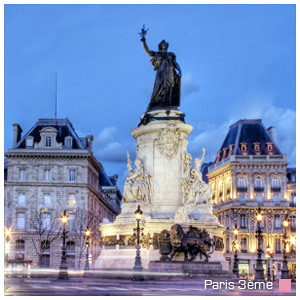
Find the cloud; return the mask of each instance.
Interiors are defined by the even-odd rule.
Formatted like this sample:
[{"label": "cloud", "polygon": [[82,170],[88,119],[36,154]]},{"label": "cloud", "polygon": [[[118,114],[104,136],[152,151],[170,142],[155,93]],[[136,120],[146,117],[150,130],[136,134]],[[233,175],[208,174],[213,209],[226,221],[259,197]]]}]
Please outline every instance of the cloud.
[{"label": "cloud", "polygon": [[131,142],[119,142],[117,136],[117,128],[113,127],[107,127],[102,130],[96,137],[94,141],[94,147],[93,145],[94,152],[96,157],[101,161],[120,163],[126,163],[126,154],[128,150],[131,154],[135,149],[135,143]]},{"label": "cloud", "polygon": [[[275,141],[282,153],[287,155],[287,160],[290,166],[296,166],[296,113],[294,110],[277,107],[273,105],[270,105],[262,109],[252,110],[250,114],[252,119],[261,119],[266,128],[273,125],[275,128]],[[207,122],[199,123],[194,131],[202,131],[198,135],[191,137],[188,147],[189,152],[195,157],[201,157],[202,153],[202,147],[206,148],[206,154],[205,161],[213,161],[225,138],[230,126],[231,125],[240,119],[231,118],[231,119],[218,125],[216,122]]]},{"label": "cloud", "polygon": [[185,73],[187,74],[183,74],[182,78],[181,87],[182,91],[182,96],[186,96],[200,90],[200,88],[196,80],[196,79],[192,73]]}]

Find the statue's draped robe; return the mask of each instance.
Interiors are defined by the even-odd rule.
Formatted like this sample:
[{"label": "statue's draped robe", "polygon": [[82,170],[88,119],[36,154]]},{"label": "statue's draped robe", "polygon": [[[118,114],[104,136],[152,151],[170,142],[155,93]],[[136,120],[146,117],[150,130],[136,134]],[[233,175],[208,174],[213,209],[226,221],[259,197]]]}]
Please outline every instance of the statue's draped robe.
[{"label": "statue's draped robe", "polygon": [[176,106],[176,107],[180,105],[180,76],[175,72],[176,66],[176,57],[174,53],[170,52],[164,52],[160,51],[158,52],[153,52],[153,57],[151,60],[151,64],[153,65],[156,72],[156,76],[152,95],[148,110],[154,107]]}]

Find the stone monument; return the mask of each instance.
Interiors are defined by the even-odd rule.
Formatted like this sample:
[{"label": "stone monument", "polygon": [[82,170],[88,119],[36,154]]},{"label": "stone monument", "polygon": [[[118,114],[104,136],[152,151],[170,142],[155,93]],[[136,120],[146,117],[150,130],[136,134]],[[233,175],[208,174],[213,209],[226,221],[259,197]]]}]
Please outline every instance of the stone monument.
[{"label": "stone monument", "polygon": [[[145,51],[151,58],[151,62],[156,72],[156,76],[152,96],[146,111],[141,117],[138,127],[130,131],[137,143],[134,167],[128,152],[127,159],[128,176],[124,185],[122,212],[112,224],[102,224],[100,228],[103,248],[100,255],[95,264],[95,268],[118,268],[131,269],[134,265],[136,240],[132,230],[136,225],[135,213],[138,203],[143,211],[142,225],[144,234],[141,240],[141,257],[144,270],[149,268],[150,262],[154,261],[172,259],[166,254],[162,254],[165,250],[159,245],[162,243],[164,234],[168,234],[175,224],[187,232],[191,228],[195,228],[201,236],[204,231],[212,242],[208,247],[210,262],[220,262],[224,271],[229,269],[223,255],[223,233],[225,229],[213,214],[212,209],[212,192],[210,186],[203,181],[200,169],[205,153],[204,148],[202,158],[195,158],[192,166],[192,157],[187,151],[188,137],[193,128],[190,124],[185,124],[184,115],[178,108],[180,104],[180,92],[181,72],[174,53],[168,51],[168,43],[163,40],[159,43],[158,52],[149,50],[145,39],[146,31],[144,26],[140,34]],[[173,255],[172,261],[182,261],[186,258],[184,253],[175,254],[171,252],[173,248],[169,245],[169,254]],[[193,261],[201,261],[200,256],[195,256]]]}]

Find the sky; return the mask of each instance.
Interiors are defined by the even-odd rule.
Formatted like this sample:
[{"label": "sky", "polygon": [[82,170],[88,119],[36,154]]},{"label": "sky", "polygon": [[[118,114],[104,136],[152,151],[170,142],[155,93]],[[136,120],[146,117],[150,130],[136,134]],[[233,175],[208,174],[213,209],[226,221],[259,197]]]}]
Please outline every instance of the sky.
[{"label": "sky", "polygon": [[241,119],[261,119],[266,127],[275,126],[275,142],[286,156],[290,167],[296,166],[296,5],[102,5],[20,5],[5,4],[4,12],[4,151],[12,147],[12,123],[21,124],[24,135],[39,118],[55,118],[55,78],[57,73],[57,118],[69,118],[79,136],[94,135],[93,152],[109,175],[117,173],[119,177],[118,185],[121,190],[128,172],[126,166],[126,151],[131,152],[132,161],[135,155],[136,142],[129,132],[137,126],[150,100],[154,82],[155,74],[148,55],[144,51],[138,33],[144,24],[149,30],[146,37],[150,50],[157,50],[159,42],[164,38],[169,44],[169,51],[174,52],[182,71],[182,89],[180,110],[186,114],[185,122],[195,127],[188,139],[188,150],[194,157],[202,155],[202,147],[206,148],[206,162],[214,160],[217,152],[220,148],[230,125]]}]

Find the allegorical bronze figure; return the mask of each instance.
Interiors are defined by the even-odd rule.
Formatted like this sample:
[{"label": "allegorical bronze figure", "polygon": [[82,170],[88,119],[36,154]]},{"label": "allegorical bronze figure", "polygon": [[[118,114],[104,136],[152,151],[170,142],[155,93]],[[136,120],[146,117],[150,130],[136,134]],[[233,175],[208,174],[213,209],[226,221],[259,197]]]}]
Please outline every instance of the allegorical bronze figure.
[{"label": "allegorical bronze figure", "polygon": [[168,51],[168,43],[164,40],[161,41],[158,46],[159,50],[158,52],[150,51],[147,45],[145,37],[147,31],[143,25],[143,27],[140,33],[141,39],[142,43],[143,41],[144,48],[147,54],[152,57],[150,62],[154,67],[155,72],[156,70],[156,76],[153,91],[150,102],[146,111],[157,109],[171,108],[176,109],[180,104],[180,97],[181,75],[181,69],[176,61],[176,57],[174,53]]}]

